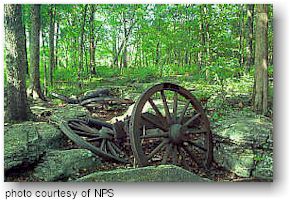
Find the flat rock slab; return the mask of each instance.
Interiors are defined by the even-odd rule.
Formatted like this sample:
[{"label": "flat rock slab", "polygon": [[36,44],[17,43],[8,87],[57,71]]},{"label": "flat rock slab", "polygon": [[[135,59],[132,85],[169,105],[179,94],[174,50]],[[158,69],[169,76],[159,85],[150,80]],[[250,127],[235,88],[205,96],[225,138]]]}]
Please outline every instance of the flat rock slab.
[{"label": "flat rock slab", "polygon": [[114,170],[110,171],[106,171],[96,172],[83,177],[77,180],[79,182],[208,182],[212,181],[206,178],[203,178],[184,169],[173,165],[161,165],[159,166],[150,166],[141,168],[121,169]]},{"label": "flat rock slab", "polygon": [[40,156],[51,149],[57,148],[61,147],[64,141],[64,136],[60,130],[54,126],[45,122],[32,122],[28,121],[23,123],[5,126],[4,135],[4,167],[5,171],[23,164],[29,164],[33,163],[38,160]]},{"label": "flat rock slab", "polygon": [[214,131],[215,144],[214,147],[214,158],[216,162],[238,175],[242,177],[252,177],[271,180],[273,176],[273,141],[272,132],[273,126],[271,121],[265,117],[253,115],[247,116],[236,115],[219,123],[222,125]]},{"label": "flat rock slab", "polygon": [[101,165],[102,163],[99,158],[90,151],[85,149],[72,149],[70,150],[56,150],[49,152],[43,157],[41,161],[35,169],[33,175],[33,179],[37,181],[57,181],[62,180],[73,179],[79,176],[81,171],[84,172],[91,170]]},{"label": "flat rock slab", "polygon": [[63,107],[58,107],[58,108],[53,110],[52,113],[52,115],[50,117],[50,121],[55,122],[53,123],[58,123],[62,121],[76,118],[85,117],[89,115],[89,114],[88,110],[84,107],[79,105],[71,105],[69,104]]},{"label": "flat rock slab", "polygon": [[262,147],[267,148],[271,148],[272,142],[272,130],[273,126],[271,121],[264,117],[248,117],[243,116],[239,117],[233,117],[229,119],[225,120],[221,122],[221,126],[216,129],[215,132],[218,136],[229,139],[234,143],[238,145],[253,145]]}]

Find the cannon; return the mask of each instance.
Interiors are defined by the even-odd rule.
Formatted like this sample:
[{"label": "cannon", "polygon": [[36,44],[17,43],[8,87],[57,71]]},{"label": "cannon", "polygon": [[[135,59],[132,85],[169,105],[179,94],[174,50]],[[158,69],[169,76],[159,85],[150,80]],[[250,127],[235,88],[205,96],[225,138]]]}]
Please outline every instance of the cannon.
[{"label": "cannon", "polygon": [[[138,99],[134,105],[131,115],[122,121],[117,121],[113,124],[90,118],[85,118],[71,119],[60,123],[60,128],[68,137],[78,145],[82,147],[90,150],[97,155],[105,159],[125,163],[133,163],[139,166],[166,164],[173,164],[181,166],[188,169],[192,167],[198,167],[209,168],[212,162],[213,153],[212,134],[209,120],[200,103],[188,90],[178,85],[171,83],[160,83],[146,90]],[[127,148],[132,153],[127,153]]]}]

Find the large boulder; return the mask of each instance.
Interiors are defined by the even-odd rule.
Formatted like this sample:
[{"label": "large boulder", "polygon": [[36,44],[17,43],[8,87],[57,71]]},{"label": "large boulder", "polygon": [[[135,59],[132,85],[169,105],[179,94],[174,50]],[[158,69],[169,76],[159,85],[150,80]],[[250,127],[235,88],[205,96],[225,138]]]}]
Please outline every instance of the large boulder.
[{"label": "large boulder", "polygon": [[203,178],[184,169],[173,165],[162,165],[158,166],[151,166],[140,168],[118,169],[110,171],[102,171],[93,173],[83,177],[77,180],[79,182],[209,182],[210,180],[206,178]]},{"label": "large boulder", "polygon": [[46,154],[41,160],[35,169],[33,175],[34,180],[41,181],[51,181],[66,180],[70,178],[73,179],[79,176],[81,172],[85,172],[93,169],[101,165],[102,163],[99,158],[90,151],[85,149],[72,149],[70,150],[54,150]]},{"label": "large boulder", "polygon": [[23,164],[30,164],[36,162],[39,158],[43,154],[51,149],[60,148],[64,141],[64,136],[59,129],[52,125],[45,122],[33,122],[29,121],[23,123],[5,126],[4,133],[4,167],[5,171]]},{"label": "large boulder", "polygon": [[230,119],[226,119],[220,122],[220,126],[214,130],[214,158],[216,162],[238,175],[242,177],[251,177],[272,180],[273,172],[272,152],[273,150],[272,127],[272,122],[267,118],[260,116],[253,115],[245,116],[240,116],[238,113],[236,116],[232,116]]}]

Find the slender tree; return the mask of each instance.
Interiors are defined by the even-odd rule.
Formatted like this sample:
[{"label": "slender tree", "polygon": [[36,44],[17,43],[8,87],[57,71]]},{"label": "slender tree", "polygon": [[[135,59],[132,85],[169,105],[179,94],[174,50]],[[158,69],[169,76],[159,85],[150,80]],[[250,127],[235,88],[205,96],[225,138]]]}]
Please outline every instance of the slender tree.
[{"label": "slender tree", "polygon": [[49,26],[49,77],[50,85],[53,85],[53,72],[55,68],[55,49],[54,42],[55,24],[55,5],[50,5],[49,14],[50,19]]},{"label": "slender tree", "polygon": [[43,70],[44,74],[43,75],[43,82],[44,94],[47,95],[47,63],[46,65],[47,59],[46,54],[44,49],[46,48],[45,41],[45,35],[43,31],[42,32],[42,46],[43,50],[42,54]]},{"label": "slender tree", "polygon": [[58,21],[56,24],[56,30],[54,31],[56,31],[55,35],[56,33],[55,41],[56,39],[55,44],[55,68],[59,67],[58,66],[58,51],[59,47],[58,49],[59,45],[58,46],[59,42],[59,36],[60,28],[60,24]]},{"label": "slender tree", "polygon": [[262,114],[266,114],[267,112],[267,101],[268,75],[267,71],[268,59],[268,24],[267,5],[263,4],[258,4],[257,7],[256,31],[256,38],[255,61],[255,68],[256,66],[255,75],[255,80],[254,109],[257,113]]},{"label": "slender tree", "polygon": [[81,25],[81,31],[79,47],[79,60],[78,77],[78,85],[80,89],[82,87],[81,80],[81,74],[83,70],[83,61],[84,45],[84,36],[85,30],[86,16],[88,4],[86,4],[83,10],[83,13]]},{"label": "slender tree", "polygon": [[31,6],[31,50],[30,56],[31,76],[31,95],[33,95],[33,93],[36,93],[37,97],[43,100],[45,100],[45,98],[41,90],[40,79],[39,65],[40,61],[40,28],[41,22],[40,9],[40,5],[34,4],[32,5]]},{"label": "slender tree", "polygon": [[244,6],[242,3],[240,6],[240,27],[239,40],[240,38],[239,47],[240,56],[239,63],[240,67],[243,67],[244,63],[244,31],[245,27],[243,26],[245,26],[244,19]]},{"label": "slender tree", "polygon": [[198,56],[198,65],[201,71],[203,64],[204,66],[206,53],[207,52],[206,47],[206,39],[205,26],[205,22],[206,6],[204,5],[200,5],[200,23],[199,27],[200,37],[200,46]]},{"label": "slender tree", "polygon": [[254,4],[250,4],[249,3],[247,12],[247,16],[248,22],[247,20],[248,32],[248,44],[247,50],[248,48],[247,55],[247,60],[246,71],[247,73],[252,65],[253,67],[254,61],[253,43],[253,33],[254,9]]},{"label": "slender tree", "polygon": [[[127,46],[126,43],[123,50],[122,59],[122,67],[125,68],[126,68],[128,63],[127,62]],[[127,20],[125,11],[122,12],[123,24],[124,38],[128,37],[127,36]]]},{"label": "slender tree", "polygon": [[27,100],[26,91],[25,76],[25,72],[27,67],[25,47],[25,35],[23,26],[22,21],[22,9],[20,4],[5,4],[4,9],[5,17],[4,15],[5,38],[6,68],[7,66],[7,96],[8,106],[6,114],[7,120],[12,120],[21,121],[28,120],[30,116],[31,112]]},{"label": "slender tree", "polygon": [[96,47],[95,45],[94,28],[94,19],[95,9],[95,5],[93,5],[95,4],[91,5],[90,22],[90,52],[89,50],[90,54],[90,74],[92,75],[96,75],[95,62],[95,51]]}]

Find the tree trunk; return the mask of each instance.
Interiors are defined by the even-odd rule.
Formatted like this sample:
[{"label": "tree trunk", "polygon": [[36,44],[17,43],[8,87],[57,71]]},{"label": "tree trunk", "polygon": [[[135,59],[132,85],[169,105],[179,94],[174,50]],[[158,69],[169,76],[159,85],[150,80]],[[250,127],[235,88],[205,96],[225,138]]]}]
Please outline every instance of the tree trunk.
[{"label": "tree trunk", "polygon": [[[25,43],[24,48],[25,48],[25,52],[27,52],[27,43],[26,40],[27,42],[26,35],[26,29],[25,24],[23,24],[24,34],[25,39]],[[26,68],[27,67],[25,71],[26,71],[26,75],[29,76],[29,71],[28,62],[27,53],[25,55]]]},{"label": "tree trunk", "polygon": [[199,26],[200,32],[200,49],[198,55],[198,65],[200,70],[201,70],[203,65],[204,65],[205,61],[205,55],[207,50],[206,49],[206,43],[205,26],[205,19],[204,21],[205,15],[205,9],[206,9],[205,5],[200,5],[200,28]]},{"label": "tree trunk", "polygon": [[267,71],[268,57],[268,36],[267,38],[268,30],[268,24],[267,5],[263,4],[258,4],[257,7],[256,35],[255,64],[256,68],[255,75],[255,83],[254,106],[254,110],[259,114],[267,114],[267,99],[268,77]]},{"label": "tree trunk", "polygon": [[49,34],[49,59],[50,63],[49,68],[49,77],[51,87],[53,84],[53,72],[55,67],[55,63],[54,50],[55,52],[54,45],[54,41],[55,25],[54,26],[55,22],[54,18],[55,12],[55,6],[51,4],[49,12],[50,13],[50,17]]},{"label": "tree trunk", "polygon": [[91,9],[90,22],[90,52],[89,50],[90,54],[90,74],[92,75],[96,75],[95,62],[95,45],[94,28],[94,17],[95,9],[95,5],[91,5]]},{"label": "tree trunk", "polygon": [[45,100],[45,98],[41,90],[40,79],[39,65],[40,59],[40,26],[41,22],[40,16],[41,18],[40,11],[40,5],[34,4],[31,7],[31,51],[30,56],[31,76],[31,94],[33,97],[33,93],[36,93],[37,97],[43,100]]},{"label": "tree trunk", "polygon": [[5,4],[4,9],[5,17],[4,15],[5,38],[6,59],[7,75],[7,97],[8,105],[7,112],[5,113],[8,120],[24,121],[29,119],[31,112],[27,100],[26,92],[25,75],[25,71],[27,67],[25,47],[25,35],[22,22],[22,10],[20,4]]},{"label": "tree trunk", "polygon": [[246,72],[249,72],[250,68],[250,67],[254,65],[254,60],[253,43],[253,30],[254,12],[254,4],[249,4],[248,7],[247,15],[248,19],[248,51],[247,59]]},{"label": "tree trunk", "polygon": [[56,27],[56,34],[55,49],[55,68],[59,67],[58,66],[58,49],[59,35],[59,30],[60,26],[59,28],[59,22],[57,22]]},{"label": "tree trunk", "polygon": [[[122,58],[123,64],[122,63],[123,68],[126,68],[127,66],[127,45],[126,42],[124,46]],[[123,22],[124,36],[124,40],[127,40],[127,30],[128,32],[127,27],[127,21],[125,13],[123,11]]]},{"label": "tree trunk", "polygon": [[43,30],[42,32],[42,47],[43,51],[42,56],[43,65],[44,73],[43,82],[44,94],[47,95],[47,70],[46,61],[45,46],[45,36]]},{"label": "tree trunk", "polygon": [[84,31],[85,31],[84,29],[86,20],[86,16],[87,8],[88,5],[86,3],[83,14],[83,19],[81,27],[80,43],[79,48],[79,60],[78,77],[78,85],[80,89],[82,87],[81,78],[81,74],[83,70],[83,57],[84,41]]},{"label": "tree trunk", "polygon": [[158,40],[156,47],[155,63],[156,66],[158,66],[160,61],[160,43]]},{"label": "tree trunk", "polygon": [[240,13],[240,31],[239,36],[240,42],[239,47],[240,57],[239,64],[241,68],[243,67],[244,63],[244,5],[242,4],[243,5],[239,5],[241,6]]}]

